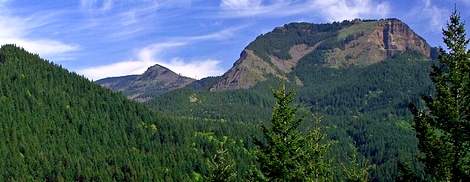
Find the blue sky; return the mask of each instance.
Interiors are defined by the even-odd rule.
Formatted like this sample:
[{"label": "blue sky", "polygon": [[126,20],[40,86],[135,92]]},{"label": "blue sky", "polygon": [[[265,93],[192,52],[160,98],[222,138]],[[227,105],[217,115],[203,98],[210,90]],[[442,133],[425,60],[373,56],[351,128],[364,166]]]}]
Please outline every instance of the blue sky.
[{"label": "blue sky", "polygon": [[[335,21],[350,20],[357,18],[366,19],[397,18],[408,24],[414,31],[427,40],[431,46],[443,46],[441,30],[445,25],[455,5],[460,12],[463,20],[470,20],[470,0],[294,0],[79,0],[56,1],[48,0],[37,1],[25,0],[0,0],[0,44],[15,44],[41,56],[70,70],[94,80],[105,77],[144,73],[147,68],[155,64],[160,64],[180,74],[197,79],[209,76],[220,76],[231,67],[245,47],[259,35],[266,33],[279,26],[293,22],[328,23]],[[466,31],[470,30],[468,25]]]}]

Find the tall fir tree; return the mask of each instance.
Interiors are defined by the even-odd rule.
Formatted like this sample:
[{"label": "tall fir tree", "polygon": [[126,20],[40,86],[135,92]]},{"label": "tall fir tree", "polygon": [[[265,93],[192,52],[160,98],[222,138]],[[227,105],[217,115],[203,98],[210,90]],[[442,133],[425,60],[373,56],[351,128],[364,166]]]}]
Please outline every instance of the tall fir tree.
[{"label": "tall fir tree", "polygon": [[444,42],[447,46],[447,50],[440,47],[439,63],[433,66],[430,74],[431,78],[435,85],[436,93],[434,96],[425,96],[423,99],[426,105],[426,109],[422,110],[418,110],[414,104],[410,104],[410,109],[413,115],[415,123],[413,127],[419,140],[418,147],[422,154],[418,156],[425,166],[425,171],[432,181],[470,181],[470,124],[468,120],[470,112],[470,53],[467,48],[469,41],[466,36],[464,25],[460,18],[460,15],[455,10],[450,17],[450,21],[447,24],[447,30],[443,30]]},{"label": "tall fir tree", "polygon": [[296,92],[291,91],[287,93],[283,83],[278,90],[272,89],[273,94],[277,101],[274,107],[270,127],[263,125],[261,127],[266,142],[254,137],[255,151],[255,155],[260,167],[257,173],[262,181],[332,181],[332,176],[331,161],[325,159],[327,151],[331,143],[321,143],[325,136],[318,127],[308,135],[304,135],[299,132],[298,128],[304,121],[306,117],[295,117],[300,106],[291,107]]}]

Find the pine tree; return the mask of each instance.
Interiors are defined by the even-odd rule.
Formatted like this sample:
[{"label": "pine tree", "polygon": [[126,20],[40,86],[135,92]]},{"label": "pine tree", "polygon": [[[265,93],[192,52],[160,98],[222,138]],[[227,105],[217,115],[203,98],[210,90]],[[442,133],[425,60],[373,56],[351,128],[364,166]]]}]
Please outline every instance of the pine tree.
[{"label": "pine tree", "polygon": [[413,127],[419,140],[418,147],[422,154],[418,156],[425,165],[425,172],[434,181],[470,181],[470,124],[468,120],[470,112],[470,52],[466,49],[469,41],[466,37],[464,24],[460,19],[460,15],[455,10],[450,17],[450,22],[447,23],[447,30],[443,30],[444,42],[447,46],[448,53],[444,48],[440,47],[439,64],[433,66],[430,74],[431,78],[435,85],[436,91],[436,95],[423,97],[426,106],[426,110],[418,110],[415,105],[410,104],[410,109],[413,115],[415,123]]},{"label": "pine tree", "polygon": [[211,171],[211,173],[209,177],[207,177],[206,181],[215,182],[226,182],[235,181],[237,176],[238,175],[234,172],[235,170],[235,163],[231,160],[228,157],[227,149],[223,149],[223,146],[222,149],[218,150],[217,153],[212,160],[209,166]]},{"label": "pine tree", "polygon": [[[297,129],[306,118],[303,116],[297,119],[296,114],[300,106],[291,107],[296,92],[291,91],[286,94],[285,86],[283,83],[278,90],[272,89],[273,94],[277,101],[274,107],[270,128],[263,124],[261,128],[264,135],[265,142],[254,137],[255,151],[255,155],[260,167],[254,174],[258,174],[259,180],[270,181],[332,181],[332,176],[331,161],[325,159],[327,151],[331,143],[319,143],[326,137],[318,127],[307,135],[302,135]],[[318,123],[321,118],[317,118]]]}]

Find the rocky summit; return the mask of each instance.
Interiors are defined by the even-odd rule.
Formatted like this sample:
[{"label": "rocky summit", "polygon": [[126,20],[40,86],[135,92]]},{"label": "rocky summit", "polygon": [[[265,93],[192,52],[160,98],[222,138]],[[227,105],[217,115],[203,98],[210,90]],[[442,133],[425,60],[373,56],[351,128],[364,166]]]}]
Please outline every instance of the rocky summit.
[{"label": "rocky summit", "polygon": [[211,91],[218,91],[245,88],[249,88],[266,79],[270,76],[286,79],[285,74],[290,72],[295,69],[299,60],[306,59],[319,66],[324,66],[336,68],[346,67],[351,65],[364,66],[379,62],[396,54],[408,50],[415,50],[425,55],[431,55],[431,48],[426,41],[414,32],[409,26],[397,19],[388,19],[384,20],[360,20],[337,22],[326,24],[294,23],[275,28],[272,32],[260,36],[243,50],[240,57],[235,63],[232,68],[225,73],[216,84],[212,86]]}]

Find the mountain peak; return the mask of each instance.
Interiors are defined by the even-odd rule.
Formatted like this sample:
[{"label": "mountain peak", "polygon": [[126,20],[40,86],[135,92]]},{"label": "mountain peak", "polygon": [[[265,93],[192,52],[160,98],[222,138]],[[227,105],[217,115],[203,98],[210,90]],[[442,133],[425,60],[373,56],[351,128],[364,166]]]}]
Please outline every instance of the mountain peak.
[{"label": "mountain peak", "polygon": [[150,67],[141,75],[133,75],[127,76],[106,78],[95,81],[98,83],[113,90],[120,91],[129,98],[139,101],[144,101],[150,98],[152,98],[169,91],[179,88],[181,88],[195,81],[195,79],[190,78],[179,75],[167,68],[163,66],[157,64]]},{"label": "mountain peak", "polygon": [[393,18],[394,19],[372,20],[358,20],[338,22],[323,24],[299,23],[293,23],[278,27],[266,34],[259,36],[244,49],[241,55],[232,68],[225,73],[217,83],[212,86],[211,91],[218,91],[245,88],[249,88],[266,79],[271,76],[286,79],[286,74],[292,71],[297,65],[298,61],[307,61],[314,65],[319,66],[337,68],[346,67],[350,65],[364,66],[376,63],[386,59],[398,53],[408,50],[416,50],[424,55],[429,56],[431,52],[431,48],[424,39],[412,31],[410,27],[401,21]]}]

